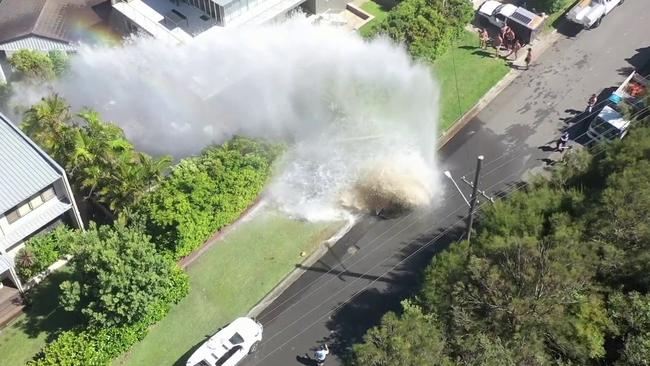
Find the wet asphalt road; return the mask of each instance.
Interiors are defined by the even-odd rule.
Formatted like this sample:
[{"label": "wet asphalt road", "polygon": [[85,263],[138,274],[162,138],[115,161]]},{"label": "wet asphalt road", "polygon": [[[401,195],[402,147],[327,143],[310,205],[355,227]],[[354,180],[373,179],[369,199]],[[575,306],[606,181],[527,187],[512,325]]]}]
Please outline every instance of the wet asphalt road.
[{"label": "wet asphalt road", "polygon": [[[435,253],[457,239],[462,233],[462,219],[467,212],[467,208],[455,189],[445,180],[443,198],[434,212],[418,212],[402,217],[386,220],[368,218],[360,222],[328,251],[325,256],[309,269],[257,318],[264,324],[264,340],[258,352],[245,360],[242,365],[284,366],[310,364],[301,357],[306,353],[312,354],[313,346],[326,340],[332,348],[332,357],[328,358],[326,366],[341,365],[340,357],[350,345],[357,342],[369,326],[375,325],[386,310],[399,308],[399,301],[415,288],[421,271]],[[582,141],[580,137],[586,126],[580,113],[591,93],[600,93],[618,85],[632,69],[642,67],[650,58],[650,4],[645,0],[628,0],[607,16],[599,28],[587,31],[579,31],[573,27],[563,27],[561,38],[542,55],[535,59],[530,69],[522,74],[471,121],[440,152],[440,170],[450,170],[456,178],[465,175],[471,180],[477,154],[485,155],[481,187],[492,194],[514,189],[526,171],[542,171],[550,159],[557,158],[543,146],[558,137],[562,129],[569,128],[572,138]],[[469,188],[459,183],[468,194]]]}]

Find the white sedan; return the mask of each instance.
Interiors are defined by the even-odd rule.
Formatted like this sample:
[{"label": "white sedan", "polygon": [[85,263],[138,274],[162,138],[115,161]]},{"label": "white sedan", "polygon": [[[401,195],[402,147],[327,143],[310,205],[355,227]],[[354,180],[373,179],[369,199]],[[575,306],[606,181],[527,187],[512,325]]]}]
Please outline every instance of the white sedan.
[{"label": "white sedan", "polygon": [[188,360],[186,366],[233,366],[237,364],[247,355],[256,351],[262,338],[263,327],[260,323],[252,319],[244,317],[240,317],[216,333],[197,349]]}]

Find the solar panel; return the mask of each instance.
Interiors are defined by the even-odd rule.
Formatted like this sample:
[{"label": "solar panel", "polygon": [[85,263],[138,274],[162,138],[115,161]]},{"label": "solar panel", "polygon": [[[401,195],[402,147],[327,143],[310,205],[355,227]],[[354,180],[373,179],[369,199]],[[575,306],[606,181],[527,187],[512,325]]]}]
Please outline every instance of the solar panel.
[{"label": "solar panel", "polygon": [[523,14],[522,14],[519,12],[514,12],[510,17],[522,23],[527,25],[528,24],[532,21],[532,18],[528,17]]}]

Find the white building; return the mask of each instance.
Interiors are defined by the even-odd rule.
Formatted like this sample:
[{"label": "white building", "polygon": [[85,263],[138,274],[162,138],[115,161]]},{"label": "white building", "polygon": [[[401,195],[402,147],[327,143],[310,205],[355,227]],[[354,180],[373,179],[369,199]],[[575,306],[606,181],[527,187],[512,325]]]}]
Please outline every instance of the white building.
[{"label": "white building", "polygon": [[67,219],[77,227],[82,227],[83,224],[64,170],[10,121],[0,113],[0,278],[4,281],[10,280],[21,292],[23,287],[14,270],[14,257],[27,239]]},{"label": "white building", "polygon": [[114,12],[113,24],[127,33],[143,32],[156,38],[175,43],[187,41],[209,30],[224,27],[237,27],[245,24],[258,25],[282,18],[292,11],[298,9],[310,14],[319,14],[329,11],[344,11],[349,0],[112,0]]}]

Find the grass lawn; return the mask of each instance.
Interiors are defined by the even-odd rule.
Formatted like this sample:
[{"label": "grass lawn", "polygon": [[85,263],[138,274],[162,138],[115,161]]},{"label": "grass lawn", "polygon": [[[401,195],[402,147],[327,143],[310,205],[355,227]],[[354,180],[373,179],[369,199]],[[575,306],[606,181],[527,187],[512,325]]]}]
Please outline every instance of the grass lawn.
[{"label": "grass lawn", "polygon": [[33,301],[33,305],[27,309],[26,313],[20,316],[8,326],[0,331],[0,365],[23,365],[35,356],[46,343],[53,340],[59,332],[68,329],[77,322],[69,313],[58,307],[58,300],[59,284],[69,276],[69,272],[62,270],[51,275],[40,285],[31,290],[29,294]]},{"label": "grass lawn", "polygon": [[[478,35],[466,30],[454,47],[438,58],[433,65],[434,75],[440,86],[441,92],[440,107],[441,105],[439,129],[442,134],[450,127],[466,112],[493,86],[507,74],[510,68],[503,59],[497,59],[493,57],[493,48],[486,51],[478,49]],[[453,75],[456,74],[457,82]]]},{"label": "grass lawn", "polygon": [[291,271],[303,260],[299,255],[301,251],[311,252],[324,240],[331,236],[341,227],[341,223],[311,223],[292,220],[273,212],[264,210],[249,221],[242,223],[188,268],[187,272],[190,278],[190,294],[171,310],[167,317],[153,327],[145,339],[133,347],[129,353],[114,361],[113,365],[184,365],[192,351],[219,328],[239,316],[244,315]]},{"label": "grass lawn", "polygon": [[359,33],[364,37],[366,37],[372,34],[373,28],[388,16],[388,11],[396,4],[389,0],[383,1],[368,1],[361,5],[361,8],[368,13],[374,16],[374,18],[359,29]]}]

